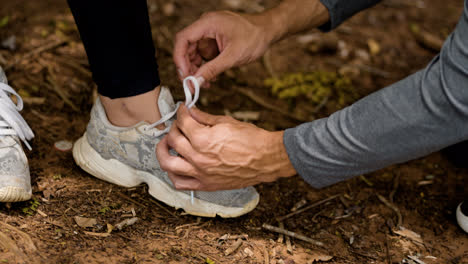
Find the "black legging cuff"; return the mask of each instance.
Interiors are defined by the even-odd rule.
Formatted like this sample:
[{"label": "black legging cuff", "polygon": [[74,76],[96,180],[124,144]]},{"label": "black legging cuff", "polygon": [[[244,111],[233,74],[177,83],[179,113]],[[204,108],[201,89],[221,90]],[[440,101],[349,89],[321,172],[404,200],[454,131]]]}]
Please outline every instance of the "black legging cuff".
[{"label": "black legging cuff", "polygon": [[67,0],[81,36],[89,61],[94,80],[98,86],[98,91],[101,95],[112,98],[120,98],[138,95],[153,90],[160,82],[149,20],[146,0]]}]

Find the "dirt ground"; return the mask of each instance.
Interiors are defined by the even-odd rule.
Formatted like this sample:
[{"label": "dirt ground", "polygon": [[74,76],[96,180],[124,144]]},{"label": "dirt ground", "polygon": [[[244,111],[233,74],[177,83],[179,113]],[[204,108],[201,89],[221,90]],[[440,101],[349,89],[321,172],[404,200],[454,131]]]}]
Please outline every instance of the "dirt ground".
[{"label": "dirt ground", "polygon": [[[86,127],[95,89],[83,47],[66,2],[57,0],[30,1],[22,0],[0,0],[0,42],[15,35],[15,49],[0,48],[0,65],[5,68],[11,85],[26,99],[23,115],[35,132],[33,151],[27,152],[30,163],[34,200],[15,204],[0,204],[0,262],[5,263],[327,263],[468,263],[468,236],[456,225],[455,208],[468,194],[467,170],[455,167],[439,153],[403,164],[397,165],[320,190],[313,189],[298,177],[256,186],[262,198],[255,211],[236,219],[206,219],[186,215],[160,203],[147,194],[147,186],[125,189],[91,177],[74,164],[71,152],[57,151],[52,145],[59,140],[75,140],[81,136]],[[254,123],[266,129],[276,130],[294,126],[306,121],[326,116],[359,98],[399,80],[423,67],[435,56],[440,43],[456,25],[463,6],[463,0],[422,0],[412,1],[390,0],[352,18],[332,33],[324,34],[314,30],[292,37],[275,45],[262,61],[225,73],[209,90],[203,90],[199,106],[208,112],[220,114],[247,111],[254,115]],[[228,1],[148,0],[150,15],[163,84],[171,87],[177,101],[184,98],[171,58],[173,35],[208,10],[222,9],[253,11],[274,6],[279,1]],[[279,100],[264,83],[265,79],[290,73],[308,73],[317,71],[338,72],[352,80],[352,91],[343,92],[335,87],[324,87],[332,92],[319,103],[304,95]],[[276,219],[287,214],[303,199],[307,206],[334,195],[338,197],[281,221],[284,228],[322,242],[322,247],[294,238],[280,238],[277,234],[262,228],[262,224],[281,225]],[[136,215],[140,220],[130,226],[108,232],[111,226]],[[80,227],[75,220],[76,216],[97,219],[92,227]],[[405,230],[396,229],[399,213]],[[228,255],[236,243],[241,245]]]}]

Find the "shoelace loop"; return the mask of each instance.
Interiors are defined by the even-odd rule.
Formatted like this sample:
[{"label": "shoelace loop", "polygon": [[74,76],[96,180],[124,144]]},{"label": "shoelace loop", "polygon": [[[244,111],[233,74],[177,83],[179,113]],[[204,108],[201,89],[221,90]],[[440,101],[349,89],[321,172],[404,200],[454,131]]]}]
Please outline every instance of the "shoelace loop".
[{"label": "shoelace loop", "polygon": [[[186,99],[185,103],[186,107],[190,109],[192,107],[195,105],[199,98],[200,90],[200,84],[199,84],[197,79],[193,76],[187,76],[183,81],[183,86],[184,92]],[[180,106],[181,102],[178,102],[175,107],[174,111],[171,112],[162,117],[161,119],[154,123],[144,128],[145,132],[146,131],[166,122],[176,115],[177,111]],[[193,87],[195,91],[193,98],[192,99],[192,94],[189,86],[189,82],[191,82]]]},{"label": "shoelace loop", "polygon": [[[29,150],[33,149],[32,148],[27,141],[32,139],[34,137],[34,133],[20,114],[19,111],[23,110],[23,101],[19,94],[15,92],[13,88],[8,85],[4,83],[0,83],[0,136],[12,136],[16,135],[22,140]],[[15,96],[17,103],[15,104],[12,100],[11,95]]]}]

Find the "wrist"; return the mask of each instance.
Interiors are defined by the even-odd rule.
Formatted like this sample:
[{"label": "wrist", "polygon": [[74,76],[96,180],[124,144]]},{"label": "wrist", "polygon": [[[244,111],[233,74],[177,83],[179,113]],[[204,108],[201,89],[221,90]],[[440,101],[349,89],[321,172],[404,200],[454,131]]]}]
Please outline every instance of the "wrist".
[{"label": "wrist", "polygon": [[284,131],[278,131],[276,132],[267,132],[270,134],[267,138],[267,143],[270,147],[269,148],[271,153],[270,154],[272,162],[270,167],[275,169],[271,173],[272,175],[276,175],[276,178],[289,177],[296,175],[297,173],[292,164],[290,160],[283,141]]}]

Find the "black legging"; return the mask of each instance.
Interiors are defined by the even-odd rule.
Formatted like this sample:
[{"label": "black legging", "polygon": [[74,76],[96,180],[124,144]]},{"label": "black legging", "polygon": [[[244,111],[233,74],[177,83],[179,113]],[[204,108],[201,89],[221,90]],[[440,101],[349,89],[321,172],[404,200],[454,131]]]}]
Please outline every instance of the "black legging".
[{"label": "black legging", "polygon": [[119,98],[137,95],[153,90],[160,82],[149,20],[146,0],[67,0],[81,36],[89,61],[94,80],[98,86],[98,91],[101,95],[112,98]]}]

